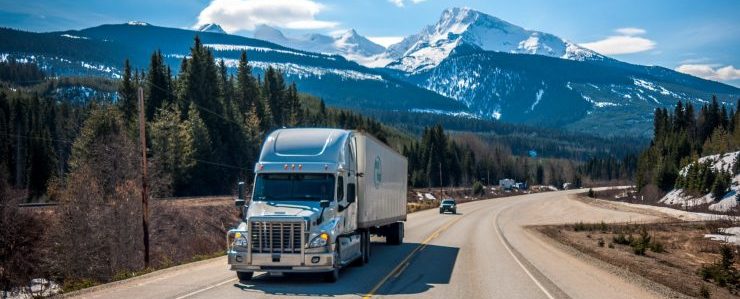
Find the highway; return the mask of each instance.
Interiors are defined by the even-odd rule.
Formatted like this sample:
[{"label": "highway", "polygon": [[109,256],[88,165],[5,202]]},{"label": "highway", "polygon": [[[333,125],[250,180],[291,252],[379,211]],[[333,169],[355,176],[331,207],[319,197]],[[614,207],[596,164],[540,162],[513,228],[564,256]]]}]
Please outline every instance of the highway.
[{"label": "highway", "polygon": [[560,246],[530,230],[525,226],[539,224],[572,223],[579,221],[651,221],[654,216],[597,207],[573,199],[571,195],[584,190],[541,193],[471,202],[459,205],[457,215],[440,215],[436,209],[409,214],[404,242],[401,246],[385,245],[382,238],[373,240],[370,263],[360,267],[343,268],[338,283],[328,283],[310,275],[281,277],[257,272],[253,280],[241,283],[237,280],[234,272],[227,270],[226,259],[223,257],[156,272],[137,278],[96,288],[77,296],[83,298],[280,298],[297,296],[328,297],[503,298],[661,298],[660,294],[624,277],[577,256]]}]

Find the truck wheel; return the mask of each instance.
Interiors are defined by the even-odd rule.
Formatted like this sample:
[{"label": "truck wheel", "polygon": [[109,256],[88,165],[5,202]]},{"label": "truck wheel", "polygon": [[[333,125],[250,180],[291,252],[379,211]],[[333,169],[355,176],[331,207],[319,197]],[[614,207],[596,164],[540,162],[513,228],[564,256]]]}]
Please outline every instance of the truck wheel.
[{"label": "truck wheel", "polygon": [[364,242],[363,247],[363,252],[362,257],[363,263],[368,263],[370,258],[371,241],[370,236],[370,232],[368,231],[364,231],[363,234],[363,238]]},{"label": "truck wheel", "polygon": [[336,251],[335,249],[334,259],[334,263],[333,270],[324,274],[324,280],[327,282],[335,283],[339,278],[340,264],[339,258],[340,260],[338,245]]},{"label": "truck wheel", "polygon": [[356,258],[356,259],[352,261],[352,266],[356,267],[360,267],[364,265],[366,262],[365,256],[366,252],[366,246],[365,248],[366,240],[365,241],[366,232],[364,231],[360,231],[360,256]]},{"label": "truck wheel", "polygon": [[237,276],[240,282],[241,281],[247,281],[251,280],[253,276],[253,272],[237,272]]}]

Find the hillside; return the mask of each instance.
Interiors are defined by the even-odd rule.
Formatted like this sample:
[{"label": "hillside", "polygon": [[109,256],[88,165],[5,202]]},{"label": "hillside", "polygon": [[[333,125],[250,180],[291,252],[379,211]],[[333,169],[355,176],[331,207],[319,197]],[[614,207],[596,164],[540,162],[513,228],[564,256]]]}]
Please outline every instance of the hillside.
[{"label": "hillside", "polygon": [[256,76],[262,76],[266,68],[270,66],[280,69],[284,74],[288,82],[295,81],[300,89],[322,98],[330,105],[355,108],[366,107],[401,110],[420,109],[433,109],[452,112],[467,111],[464,106],[448,98],[359,65],[340,56],[319,54],[286,48],[269,42],[234,35],[161,27],[139,22],[132,22],[124,24],[105,25],[79,30],[45,33],[35,33],[9,29],[0,29],[0,60],[14,60],[38,63],[47,72],[57,76],[101,76],[111,78],[120,78],[123,61],[128,58],[135,69],[145,69],[149,64],[149,55],[158,48],[164,54],[165,62],[174,73],[178,72],[183,58],[187,56],[195,36],[199,36],[206,47],[212,50],[214,56],[225,61],[229,72],[235,72],[237,60],[242,51],[246,51]]},{"label": "hillside", "polygon": [[528,30],[481,12],[465,8],[452,8],[444,11],[438,21],[388,49],[385,56],[393,61],[383,69],[389,74],[463,103],[471,112],[481,117],[526,124],[564,128],[604,135],[625,135],[649,137],[654,108],[671,107],[680,101],[701,105],[708,102],[713,94],[730,107],[740,96],[740,88],[691,76],[660,67],[628,64],[599,54],[551,34]]}]

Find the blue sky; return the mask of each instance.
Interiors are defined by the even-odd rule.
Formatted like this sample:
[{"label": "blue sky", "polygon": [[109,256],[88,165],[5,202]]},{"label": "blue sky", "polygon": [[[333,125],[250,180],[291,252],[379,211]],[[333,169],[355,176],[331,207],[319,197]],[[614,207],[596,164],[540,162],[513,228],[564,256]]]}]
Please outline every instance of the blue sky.
[{"label": "blue sky", "polygon": [[84,28],[106,23],[121,23],[131,20],[139,20],[162,26],[190,28],[199,23],[215,21],[231,32],[246,35],[254,25],[265,23],[278,28],[290,35],[311,32],[326,32],[354,28],[361,34],[380,41],[396,40],[403,36],[415,33],[438,19],[443,9],[456,6],[466,6],[497,17],[525,28],[547,32],[592,48],[615,58],[628,62],[649,65],[657,65],[740,86],[740,17],[740,0],[699,1],[679,0],[634,1],[630,0],[600,1],[566,0],[562,1],[542,0],[501,1],[383,0],[183,0],[148,1],[34,0],[0,0],[0,26],[36,31],[52,31]]}]

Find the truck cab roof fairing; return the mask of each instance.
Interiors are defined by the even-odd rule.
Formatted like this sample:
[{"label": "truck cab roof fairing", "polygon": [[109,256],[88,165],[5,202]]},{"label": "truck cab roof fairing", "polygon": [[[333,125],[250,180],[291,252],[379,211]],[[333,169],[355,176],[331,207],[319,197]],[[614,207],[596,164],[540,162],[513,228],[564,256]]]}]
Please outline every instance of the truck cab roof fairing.
[{"label": "truck cab roof fairing", "polygon": [[352,131],[335,129],[311,128],[303,129],[280,129],[273,132],[266,138],[259,160],[260,163],[273,163],[294,162],[298,161],[312,163],[335,163],[342,160],[342,152],[347,139],[350,135]]}]

